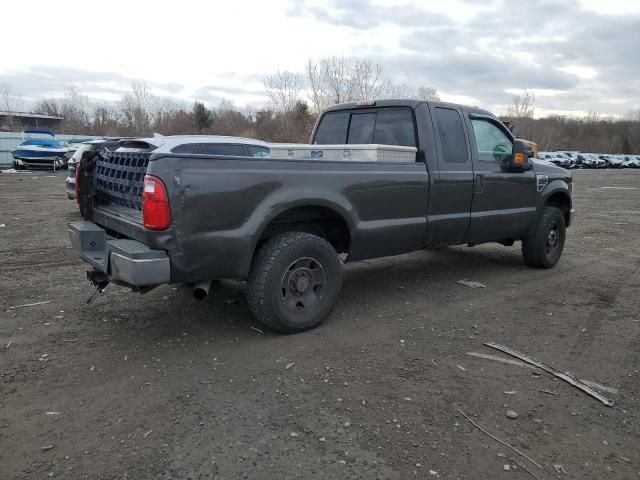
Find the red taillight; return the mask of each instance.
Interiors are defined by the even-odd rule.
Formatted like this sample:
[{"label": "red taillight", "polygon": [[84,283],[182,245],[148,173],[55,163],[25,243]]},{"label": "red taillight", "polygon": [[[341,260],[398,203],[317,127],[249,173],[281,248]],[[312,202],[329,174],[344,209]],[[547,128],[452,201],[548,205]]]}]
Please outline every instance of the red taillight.
[{"label": "red taillight", "polygon": [[170,225],[170,209],[166,189],[162,181],[153,176],[147,175],[144,178],[144,184],[142,200],[143,223],[145,228],[151,230],[166,230]]},{"label": "red taillight", "polygon": [[80,202],[80,197],[79,180],[80,174],[79,176],[80,168],[80,163],[79,161],[76,165],[75,172],[75,190],[76,200],[79,205]]}]

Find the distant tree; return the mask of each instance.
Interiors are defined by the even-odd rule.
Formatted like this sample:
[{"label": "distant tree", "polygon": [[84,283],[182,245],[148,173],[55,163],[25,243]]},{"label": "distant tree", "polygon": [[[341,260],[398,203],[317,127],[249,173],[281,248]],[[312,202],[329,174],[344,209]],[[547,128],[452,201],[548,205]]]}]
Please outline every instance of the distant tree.
[{"label": "distant tree", "polygon": [[283,113],[294,111],[293,110],[299,100],[304,85],[302,77],[296,73],[288,71],[277,71],[275,74],[269,75],[263,81],[266,95],[270,99],[275,111]]},{"label": "distant tree", "polygon": [[120,102],[120,107],[125,124],[129,131],[136,134],[143,134],[150,133],[151,121],[151,117],[150,113],[151,107],[152,97],[147,84],[143,82],[133,81],[131,84],[131,91],[124,94]]},{"label": "distant tree", "polygon": [[93,108],[88,97],[82,93],[78,87],[71,85],[65,89],[64,96],[59,102],[60,108],[60,113],[64,120],[63,126],[64,130],[76,133],[85,133],[91,124],[91,113]]},{"label": "distant tree", "polygon": [[514,133],[519,136],[529,139],[533,138],[534,134],[533,129],[533,121],[535,110],[535,94],[534,90],[525,89],[522,94],[513,96],[511,104],[508,109],[507,114],[513,122],[514,128]]},{"label": "distant tree", "polygon": [[366,58],[338,57],[334,56],[321,59],[317,61],[309,60],[306,66],[305,72],[307,79],[307,89],[311,102],[312,110],[317,113],[329,105],[344,102],[388,98],[401,98],[438,99],[436,90],[432,88],[422,87],[416,91],[412,88],[404,84],[398,84],[385,75],[383,66]]},{"label": "distant tree", "polygon": [[210,110],[201,102],[195,101],[193,107],[193,113],[195,126],[197,131],[201,133],[204,129],[208,129],[211,125],[212,121],[212,115]]},{"label": "distant tree", "polygon": [[34,107],[33,112],[39,114],[54,116],[61,116],[60,105],[58,99],[53,98],[49,99],[44,99],[37,102]]},{"label": "distant tree", "polygon": [[97,104],[93,109],[91,133],[99,135],[105,135],[117,136],[121,128],[118,115],[118,111],[111,105],[107,104]]},{"label": "distant tree", "polygon": [[423,87],[419,87],[416,93],[415,98],[419,100],[436,101],[440,101],[440,98],[436,89],[435,88],[427,87],[421,86]]},{"label": "distant tree", "polygon": [[[23,107],[23,102],[21,97],[15,93],[10,83],[6,82],[0,82],[0,109],[12,113],[19,112]],[[16,124],[13,115],[8,115],[8,126],[11,131],[15,130]]]}]

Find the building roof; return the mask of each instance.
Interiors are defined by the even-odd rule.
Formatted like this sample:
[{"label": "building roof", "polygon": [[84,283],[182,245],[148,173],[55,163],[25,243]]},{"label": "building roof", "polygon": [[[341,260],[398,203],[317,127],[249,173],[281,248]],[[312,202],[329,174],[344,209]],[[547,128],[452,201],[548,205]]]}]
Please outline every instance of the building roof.
[{"label": "building roof", "polygon": [[0,117],[6,117],[10,116],[24,118],[48,119],[53,120],[63,120],[63,117],[57,116],[47,115],[34,113],[22,112],[0,111]]}]

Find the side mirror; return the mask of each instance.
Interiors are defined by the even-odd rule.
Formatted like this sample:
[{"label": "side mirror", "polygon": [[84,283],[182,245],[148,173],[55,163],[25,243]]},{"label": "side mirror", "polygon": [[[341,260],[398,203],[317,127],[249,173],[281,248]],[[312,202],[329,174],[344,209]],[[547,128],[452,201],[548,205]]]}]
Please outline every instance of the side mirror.
[{"label": "side mirror", "polygon": [[531,152],[528,144],[520,140],[514,140],[512,155],[503,161],[502,168],[504,170],[514,172],[522,172],[532,170],[532,165],[529,159]]}]

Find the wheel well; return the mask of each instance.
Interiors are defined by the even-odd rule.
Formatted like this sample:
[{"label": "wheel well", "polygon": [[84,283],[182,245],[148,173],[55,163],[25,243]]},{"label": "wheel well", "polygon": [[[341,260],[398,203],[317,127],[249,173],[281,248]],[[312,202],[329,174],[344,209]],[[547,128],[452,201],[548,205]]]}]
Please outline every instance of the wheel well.
[{"label": "wheel well", "polygon": [[325,239],[333,246],[338,253],[348,253],[350,245],[350,230],[348,224],[340,214],[330,208],[319,206],[303,206],[290,209],[280,214],[270,222],[264,230],[258,242],[258,248],[271,237],[284,232],[293,231],[299,231],[313,234]]},{"label": "wheel well", "polygon": [[554,207],[559,209],[563,212],[566,222],[569,222],[569,218],[571,206],[571,201],[567,194],[561,192],[557,192],[552,195],[546,200],[545,205],[546,206]]}]

